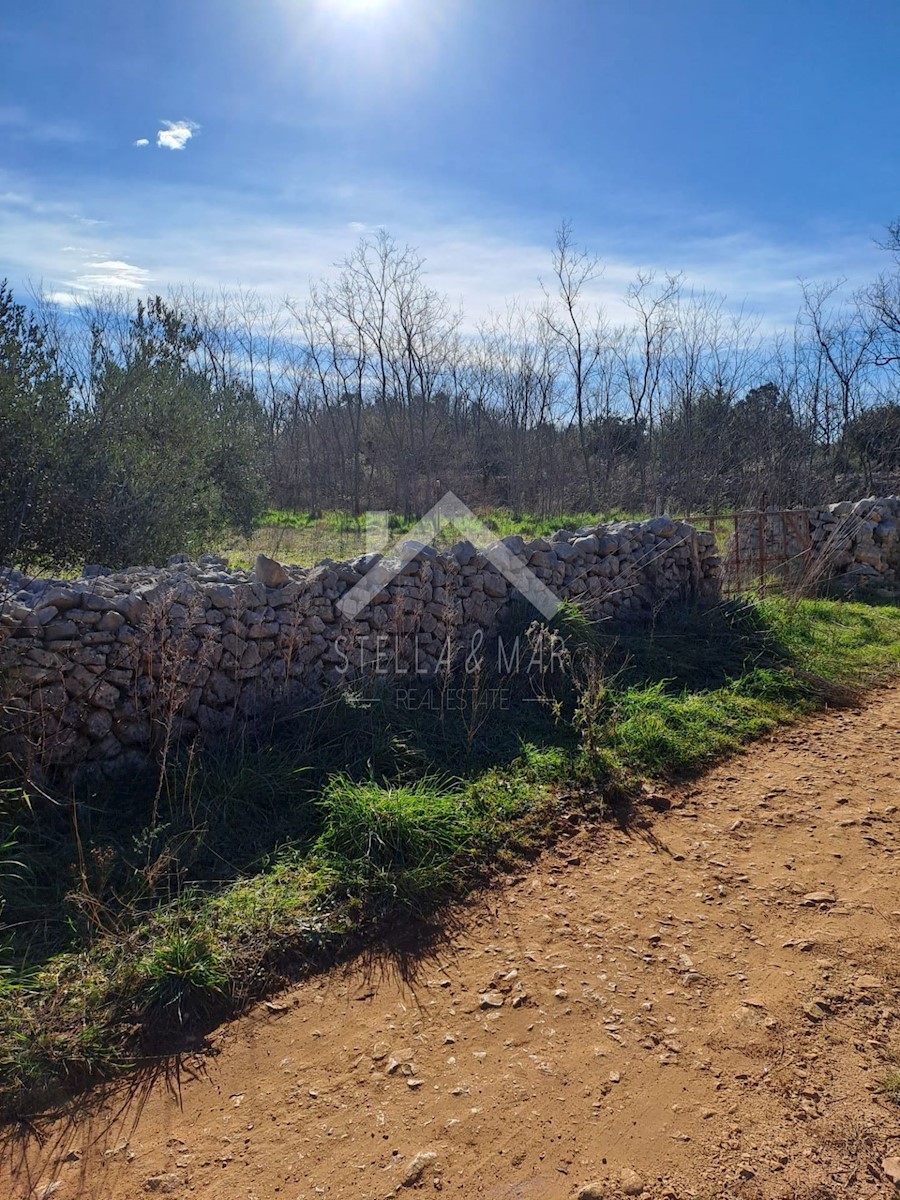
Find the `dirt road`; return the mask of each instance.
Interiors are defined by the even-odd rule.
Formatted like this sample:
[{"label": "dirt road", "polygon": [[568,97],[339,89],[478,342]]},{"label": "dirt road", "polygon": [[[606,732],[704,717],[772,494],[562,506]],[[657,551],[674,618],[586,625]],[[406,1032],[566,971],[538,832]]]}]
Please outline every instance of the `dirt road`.
[{"label": "dirt road", "polygon": [[103,1103],[43,1129],[44,1141],[21,1136],[6,1146],[0,1196],[130,1200],[154,1193],[233,1200],[376,1200],[435,1191],[462,1200],[568,1200],[590,1183],[586,1195],[814,1200],[895,1195],[881,1159],[900,1154],[900,1108],[876,1089],[892,1054],[900,1055],[900,858],[900,691],[891,689],[859,711],[829,713],[753,749],[690,786],[669,790],[644,820],[581,831],[460,912],[457,926],[415,966],[366,962],[308,981],[214,1035],[214,1055],[182,1063],[180,1076],[111,1092]]}]

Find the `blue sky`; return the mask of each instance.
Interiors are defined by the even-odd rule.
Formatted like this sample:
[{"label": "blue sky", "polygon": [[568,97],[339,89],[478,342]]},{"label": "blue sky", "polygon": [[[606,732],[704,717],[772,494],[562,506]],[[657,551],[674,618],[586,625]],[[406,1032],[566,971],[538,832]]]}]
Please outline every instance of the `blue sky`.
[{"label": "blue sky", "polygon": [[781,321],[797,308],[797,276],[866,279],[882,266],[874,240],[900,209],[900,7],[895,0],[259,0],[83,0],[7,0],[0,19],[0,269],[17,288],[39,284],[62,300],[104,285],[151,292],[184,282],[207,288],[249,286],[275,296],[301,293],[367,231],[382,227],[422,249],[435,283],[465,304],[474,321],[511,294],[534,296],[557,222],[566,217],[608,264],[601,287],[611,304],[636,269],[684,271],[695,285],[712,287]]}]

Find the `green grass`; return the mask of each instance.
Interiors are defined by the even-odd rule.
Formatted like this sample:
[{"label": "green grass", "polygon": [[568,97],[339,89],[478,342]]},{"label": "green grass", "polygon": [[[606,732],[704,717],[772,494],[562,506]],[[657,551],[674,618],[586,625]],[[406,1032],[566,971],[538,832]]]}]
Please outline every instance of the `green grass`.
[{"label": "green grass", "polygon": [[204,929],[185,932],[176,928],[165,937],[159,938],[138,968],[139,987],[146,999],[147,1011],[164,1019],[173,1019],[181,1026],[189,1018],[203,1015],[225,996],[229,985],[229,975],[226,964],[212,938]]},{"label": "green grass", "polygon": [[[809,689],[787,678],[776,684],[772,672],[758,671],[734,684],[708,692],[667,695],[663,682],[644,688],[629,688],[613,700],[600,737],[602,747],[608,751],[606,761],[621,770],[647,777],[671,776],[697,770],[739,749],[743,744],[764,735],[808,707]],[[773,686],[761,684],[767,677]]]},{"label": "green grass", "polygon": [[475,852],[475,832],[464,793],[452,783],[426,777],[411,784],[390,786],[338,776],[327,785],[321,799],[323,829],[313,848],[314,857],[342,894],[349,896],[376,913],[386,913],[394,909],[407,909],[420,913],[449,892],[454,874],[465,858]]},{"label": "green grass", "polygon": [[564,638],[570,665],[561,680],[508,680],[508,706],[482,712],[476,681],[459,680],[465,703],[447,709],[398,705],[385,685],[347,692],[226,744],[169,764],[161,779],[151,775],[51,799],[9,790],[0,807],[0,897],[6,929],[0,948],[0,1102],[11,1112],[27,1112],[63,1092],[172,1044],[173,1037],[203,1027],[355,946],[434,916],[444,905],[550,840],[573,815],[592,820],[625,795],[636,797],[643,781],[693,774],[823,704],[857,694],[900,666],[900,608],[893,604],[774,598],[724,604],[711,612],[674,612],[650,629],[613,633],[569,606],[543,631],[521,613],[510,614],[509,628],[526,636]]},{"label": "green grass", "polygon": [[776,598],[759,603],[760,616],[793,661],[833,683],[852,685],[867,683],[888,669],[895,669],[900,661],[900,632],[898,628],[897,598],[891,603],[862,600],[842,603],[824,599],[803,600],[793,605]]},{"label": "green grass", "polygon": [[[250,567],[259,553],[302,566],[311,566],[326,558],[338,561],[366,553],[366,518],[338,509],[315,514],[278,510],[270,510],[263,514],[253,534],[249,538],[233,532],[216,549],[225,555],[232,567]],[[642,518],[617,510],[601,513],[569,513],[551,517],[542,517],[501,508],[477,509],[475,514],[496,538],[517,534],[530,539],[549,535],[559,529],[575,530],[580,527],[606,522]],[[392,513],[387,521],[391,540],[401,540],[417,522]],[[446,547],[461,537],[449,527],[441,532],[439,544]]]},{"label": "green grass", "polygon": [[879,1081],[879,1091],[888,1097],[896,1104],[900,1105],[900,1069],[892,1069]]}]

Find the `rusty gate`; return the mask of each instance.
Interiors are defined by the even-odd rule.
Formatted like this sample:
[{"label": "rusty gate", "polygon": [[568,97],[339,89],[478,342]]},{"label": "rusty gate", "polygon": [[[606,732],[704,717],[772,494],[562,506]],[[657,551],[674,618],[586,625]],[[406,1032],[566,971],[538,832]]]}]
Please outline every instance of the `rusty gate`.
[{"label": "rusty gate", "polygon": [[764,593],[770,585],[796,586],[808,575],[811,567],[811,529],[808,511],[804,509],[780,510],[768,507],[764,496],[759,508],[687,517],[696,527],[707,529],[715,536],[722,563],[722,595],[736,595],[754,589]]}]

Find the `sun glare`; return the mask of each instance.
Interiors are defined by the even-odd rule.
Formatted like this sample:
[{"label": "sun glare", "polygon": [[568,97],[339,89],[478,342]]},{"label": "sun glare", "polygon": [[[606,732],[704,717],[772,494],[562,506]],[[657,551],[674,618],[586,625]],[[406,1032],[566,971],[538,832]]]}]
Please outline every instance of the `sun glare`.
[{"label": "sun glare", "polygon": [[377,88],[379,96],[395,98],[427,80],[440,48],[444,45],[449,16],[455,6],[448,0],[436,4],[422,0],[276,0],[283,17],[284,36],[282,50],[287,58],[301,56],[304,63],[304,83],[327,92],[336,101],[371,106]]},{"label": "sun glare", "polygon": [[326,6],[337,14],[348,17],[372,15],[385,10],[393,5],[394,0],[326,0]]}]

